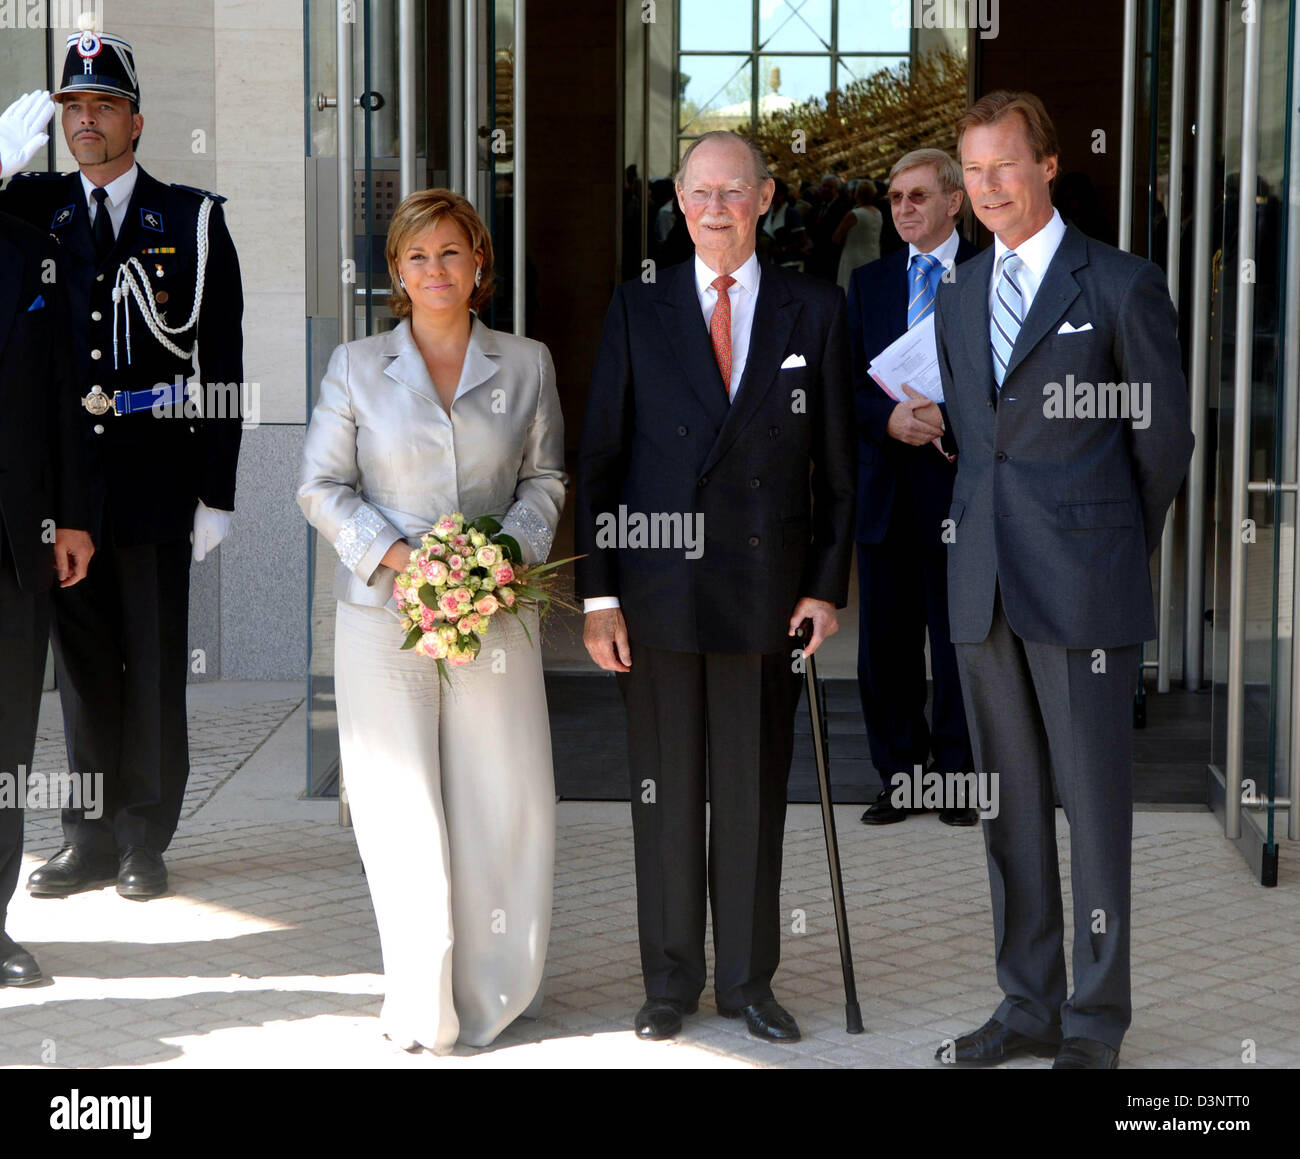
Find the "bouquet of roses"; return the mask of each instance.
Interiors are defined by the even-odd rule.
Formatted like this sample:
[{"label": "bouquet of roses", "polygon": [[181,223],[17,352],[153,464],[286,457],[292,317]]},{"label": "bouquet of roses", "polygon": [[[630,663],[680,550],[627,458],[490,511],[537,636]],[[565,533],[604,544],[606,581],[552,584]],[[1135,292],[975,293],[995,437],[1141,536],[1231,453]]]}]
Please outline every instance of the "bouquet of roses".
[{"label": "bouquet of roses", "polygon": [[411,552],[409,566],[395,579],[394,592],[405,637],[402,647],[434,659],[445,677],[445,665],[460,667],[476,659],[494,616],[502,612],[518,616],[520,609],[535,609],[543,615],[557,596],[539,578],[577,557],[525,567],[517,540],[502,532],[499,518],[485,515],[468,522],[460,512],[442,516],[422,538],[420,547]]}]

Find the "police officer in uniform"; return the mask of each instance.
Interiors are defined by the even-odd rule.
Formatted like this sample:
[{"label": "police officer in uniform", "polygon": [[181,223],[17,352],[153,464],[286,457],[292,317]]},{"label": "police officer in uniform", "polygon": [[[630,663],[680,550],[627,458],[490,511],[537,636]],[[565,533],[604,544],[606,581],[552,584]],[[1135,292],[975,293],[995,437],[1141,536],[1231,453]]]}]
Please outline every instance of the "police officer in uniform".
[{"label": "police officer in uniform", "polygon": [[[60,897],[115,879],[121,896],[142,900],[165,893],[168,875],[162,858],[177,825],[189,771],[185,696],[189,654],[187,636],[189,569],[224,538],[232,514],[241,429],[242,295],[237,256],[215,194],[157,181],[134,161],[142,122],[138,81],[131,46],[83,21],[83,31],[70,37],[58,100],[65,138],[81,169],[72,174],[21,173],[0,192],[0,208],[53,235],[61,251],[60,270],[72,318],[71,343],[83,401],[83,448],[103,482],[94,496],[96,551],[85,582],[55,593],[53,631],[70,766],[74,773],[102,774],[104,809],[98,820],[65,808],[63,849],[29,877],[28,890],[36,897]],[[184,391],[196,363],[203,410]]]}]

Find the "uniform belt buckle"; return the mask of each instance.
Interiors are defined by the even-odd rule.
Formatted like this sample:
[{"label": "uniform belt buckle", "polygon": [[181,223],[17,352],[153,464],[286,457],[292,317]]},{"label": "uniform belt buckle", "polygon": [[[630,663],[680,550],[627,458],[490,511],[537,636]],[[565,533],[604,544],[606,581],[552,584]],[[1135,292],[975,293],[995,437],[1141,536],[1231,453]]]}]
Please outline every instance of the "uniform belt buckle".
[{"label": "uniform belt buckle", "polygon": [[115,390],[111,396],[103,392],[101,388],[95,386],[89,394],[79,401],[92,416],[100,417],[111,410],[116,417],[119,413],[116,408],[116,399],[119,392]]}]

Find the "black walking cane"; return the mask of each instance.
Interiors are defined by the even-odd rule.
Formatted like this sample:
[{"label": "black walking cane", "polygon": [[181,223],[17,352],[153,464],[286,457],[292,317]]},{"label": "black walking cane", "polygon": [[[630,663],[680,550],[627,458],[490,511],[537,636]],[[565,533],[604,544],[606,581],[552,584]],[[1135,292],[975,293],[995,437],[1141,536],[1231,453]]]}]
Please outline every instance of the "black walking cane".
[{"label": "black walking cane", "polygon": [[[803,659],[823,824],[831,881],[835,920],[837,929],[846,1001],[846,1032],[852,1034],[862,1033],[864,1028],[857,996],[843,893],[842,877],[828,771],[827,734],[819,696],[813,656],[805,654]],[[806,644],[812,637],[812,621],[805,619],[798,630],[801,642]]]}]

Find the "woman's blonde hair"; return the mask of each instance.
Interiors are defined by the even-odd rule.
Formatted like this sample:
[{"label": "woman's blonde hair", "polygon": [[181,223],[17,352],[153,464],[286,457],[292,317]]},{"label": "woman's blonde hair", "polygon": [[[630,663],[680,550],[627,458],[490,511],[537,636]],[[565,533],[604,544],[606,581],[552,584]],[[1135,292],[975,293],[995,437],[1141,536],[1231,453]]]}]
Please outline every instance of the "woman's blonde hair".
[{"label": "woman's blonde hair", "polygon": [[487,228],[473,207],[463,196],[445,188],[435,188],[415,192],[406,197],[397,208],[388,232],[385,251],[391,282],[389,302],[393,315],[398,318],[408,317],[412,309],[410,297],[401,286],[397,259],[414,238],[431,228],[446,215],[455,221],[469,240],[471,250],[482,255],[482,280],[470,295],[469,307],[478,312],[491,301],[495,289],[493,248]]}]

